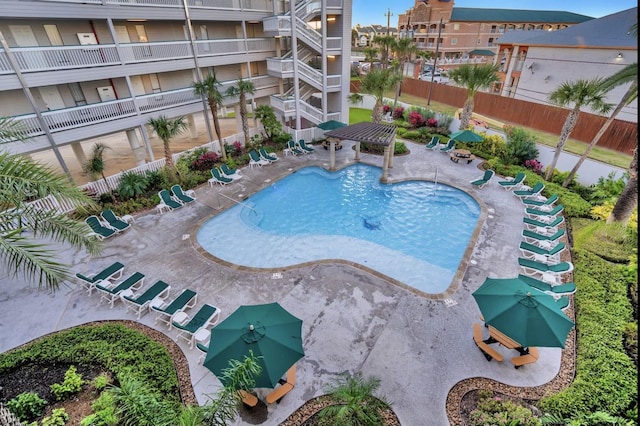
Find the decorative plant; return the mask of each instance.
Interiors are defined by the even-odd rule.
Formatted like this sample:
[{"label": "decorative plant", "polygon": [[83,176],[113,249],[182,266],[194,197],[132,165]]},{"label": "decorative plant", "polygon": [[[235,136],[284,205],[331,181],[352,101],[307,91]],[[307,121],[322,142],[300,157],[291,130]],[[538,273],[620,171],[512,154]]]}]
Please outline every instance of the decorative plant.
[{"label": "decorative plant", "polygon": [[319,424],[323,426],[334,425],[384,425],[380,410],[389,404],[373,396],[373,392],[377,390],[380,384],[380,380],[372,377],[365,379],[359,374],[342,377],[337,380],[335,385],[330,388],[328,392],[334,403],[322,409],[319,414]]},{"label": "decorative plant", "polygon": [[141,175],[135,172],[127,171],[122,174],[118,188],[118,193],[120,197],[126,199],[135,197],[143,194],[147,188],[148,183],[148,179],[145,175]]},{"label": "decorative plant", "polygon": [[11,412],[15,415],[22,421],[29,421],[38,417],[41,416],[45,406],[47,405],[47,401],[43,399],[35,392],[26,392],[16,396],[13,400],[8,401],[7,406]]},{"label": "decorative plant", "polygon": [[85,382],[82,378],[82,375],[78,374],[75,366],[70,366],[68,370],[65,373],[63,383],[55,383],[50,386],[51,391],[55,398],[59,401],[65,399],[74,394],[79,392]]},{"label": "decorative plant", "polygon": [[540,175],[542,174],[543,166],[541,162],[535,159],[530,159],[525,161],[525,167],[531,170],[537,174]]},{"label": "decorative plant", "polygon": [[403,118],[405,108],[401,106],[397,106],[393,111],[393,118],[396,120]]}]

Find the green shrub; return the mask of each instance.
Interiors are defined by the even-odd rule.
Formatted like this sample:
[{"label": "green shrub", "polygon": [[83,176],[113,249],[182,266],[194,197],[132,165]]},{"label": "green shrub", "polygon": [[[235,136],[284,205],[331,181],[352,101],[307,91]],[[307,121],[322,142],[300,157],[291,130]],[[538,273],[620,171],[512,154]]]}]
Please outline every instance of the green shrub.
[{"label": "green shrub", "polygon": [[50,386],[51,391],[57,401],[63,400],[76,393],[78,393],[86,382],[82,379],[82,375],[78,374],[76,368],[72,365],[65,373],[63,383],[55,383]]},{"label": "green shrub", "polygon": [[408,130],[410,131],[406,131],[403,137],[406,139],[417,141],[419,141],[421,138],[421,134],[416,130]]},{"label": "green shrub", "polygon": [[404,143],[400,141],[396,141],[394,145],[394,155],[400,154],[404,154],[408,152],[409,151],[405,144]]},{"label": "green shrub", "polygon": [[120,197],[127,199],[135,197],[143,194],[147,188],[148,182],[146,176],[133,172],[128,171],[123,173],[120,180],[117,191]]},{"label": "green shrub", "polygon": [[47,404],[47,401],[41,398],[37,393],[31,392],[26,392],[16,396],[15,398],[7,402],[8,409],[21,421],[27,422],[41,416],[44,409]]},{"label": "green shrub", "polygon": [[66,412],[64,408],[57,408],[52,410],[51,416],[48,416],[43,419],[41,426],[64,426],[67,422],[69,420],[69,416]]},{"label": "green shrub", "polygon": [[92,384],[95,389],[99,391],[102,391],[107,385],[111,383],[111,379],[108,375],[103,373],[93,379]]},{"label": "green shrub", "polygon": [[118,418],[116,414],[116,405],[113,396],[110,392],[104,392],[93,402],[92,406],[93,414],[82,419],[80,425],[83,426],[114,426],[118,424]]},{"label": "green shrub", "polygon": [[534,136],[524,129],[523,128],[507,126],[505,129],[505,133],[507,137],[506,149],[502,155],[503,162],[506,164],[524,165],[526,160],[535,159],[538,157],[539,153]]},{"label": "green shrub", "polygon": [[403,127],[397,127],[396,130],[396,135],[402,137],[407,131],[407,129]]},{"label": "green shrub", "polygon": [[530,409],[517,404],[510,400],[502,400],[500,397],[494,396],[489,392],[483,392],[479,401],[476,409],[471,412],[469,418],[469,426],[483,426],[487,425],[504,426],[510,426],[514,425],[523,426],[537,426],[541,424]]},{"label": "green shrub", "polygon": [[629,177],[629,173],[625,172],[621,178],[615,179],[615,172],[611,172],[607,177],[600,177],[597,183],[592,186],[591,196],[590,201],[595,205],[599,205],[607,203],[615,203],[625,187]]}]

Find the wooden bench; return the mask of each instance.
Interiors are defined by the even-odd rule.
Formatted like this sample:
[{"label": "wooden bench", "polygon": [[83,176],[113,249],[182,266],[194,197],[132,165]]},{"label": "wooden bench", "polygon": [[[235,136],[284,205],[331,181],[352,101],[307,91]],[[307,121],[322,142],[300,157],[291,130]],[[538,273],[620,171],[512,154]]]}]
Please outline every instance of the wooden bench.
[{"label": "wooden bench", "polygon": [[278,386],[270,393],[266,396],[266,400],[267,404],[278,402],[288,393],[294,388],[296,381],[296,368],[295,363],[287,372],[286,377],[286,381]]},{"label": "wooden bench", "polygon": [[250,407],[254,407],[256,406],[258,402],[258,398],[254,395],[244,390],[238,390],[238,394],[239,394],[243,403],[244,404]]},{"label": "wooden bench", "polygon": [[539,357],[538,347],[531,347],[528,349],[529,353],[528,354],[515,357],[511,359],[515,369],[517,369],[522,366],[528,364],[535,363]]},{"label": "wooden bench", "polygon": [[490,362],[492,358],[499,362],[503,361],[503,356],[498,352],[490,346],[483,341],[482,326],[477,323],[473,323],[473,335],[474,341],[485,357]]}]

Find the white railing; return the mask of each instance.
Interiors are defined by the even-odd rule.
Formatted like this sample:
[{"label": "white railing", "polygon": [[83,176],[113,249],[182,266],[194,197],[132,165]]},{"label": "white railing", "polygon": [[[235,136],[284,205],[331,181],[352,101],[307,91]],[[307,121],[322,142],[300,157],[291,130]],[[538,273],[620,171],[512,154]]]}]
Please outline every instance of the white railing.
[{"label": "white railing", "polygon": [[307,83],[311,84],[318,89],[322,89],[322,83],[323,77],[321,72],[308,65],[301,61],[298,61],[298,71],[300,75]]},{"label": "white railing", "polygon": [[290,97],[283,99],[276,95],[270,95],[270,105],[275,109],[281,111],[286,114],[294,114],[296,111],[296,102],[294,97]]},{"label": "white railing", "polygon": [[340,10],[343,6],[343,0],[327,0],[326,3],[327,8],[340,8]]},{"label": "white railing", "polygon": [[317,140],[324,139],[324,131],[318,127],[314,127],[305,129],[292,129],[285,126],[285,132],[291,135],[293,140],[297,141],[303,139],[308,142]]},{"label": "white railing", "polygon": [[327,49],[333,50],[342,48],[342,38],[336,37],[329,37],[326,39]]},{"label": "white railing", "polygon": [[524,66],[525,60],[517,60],[515,64],[514,65],[513,71],[522,71],[522,70]]},{"label": "white railing", "polygon": [[322,52],[322,36],[306,22],[296,17],[296,30],[298,34],[310,47],[314,48],[317,52]]},{"label": "white railing", "polygon": [[266,63],[267,61],[267,70],[280,74],[284,76],[284,74],[289,74],[293,73],[294,64],[292,59],[271,58],[267,58]]},{"label": "white railing", "polygon": [[172,91],[162,92],[161,93],[144,95],[136,97],[136,102],[141,112],[148,112],[166,108],[198,102],[201,98],[195,94],[193,88],[185,88]]},{"label": "white railing", "polygon": [[[257,38],[255,39],[247,39],[247,53],[263,52],[268,51],[275,51],[275,39],[271,38]],[[228,53],[234,53],[233,51]]]},{"label": "white railing", "polygon": [[26,203],[29,206],[33,207],[38,210],[43,210],[47,211],[51,210],[55,211],[59,213],[68,213],[74,211],[77,205],[64,198],[59,200],[51,195],[46,196],[46,197],[39,199]]},{"label": "white railing", "polygon": [[341,86],[341,75],[328,75],[327,78],[327,87],[337,87]]},{"label": "white railing", "polygon": [[4,49],[0,48],[0,74],[12,73],[13,69],[6,53]]},{"label": "white railing", "polygon": [[91,66],[98,66],[119,64],[120,62],[115,45],[94,45],[90,46],[55,46],[43,47],[11,48],[11,51],[14,55],[21,71],[25,72],[49,70],[50,69],[67,69]]},{"label": "white railing", "polygon": [[321,1],[311,1],[309,2],[303,2],[301,7],[297,7],[295,13],[296,17],[306,21],[314,15],[321,12]]},{"label": "white railing", "polygon": [[120,49],[122,53],[122,61],[125,63],[135,63],[159,60],[188,58],[193,57],[189,41],[176,41],[174,42],[131,43],[121,44]]},{"label": "white railing", "polygon": [[73,128],[112,120],[136,114],[132,98],[104,102],[78,107],[68,108],[46,112],[42,113],[43,118],[51,132],[63,131]]},{"label": "white railing", "polygon": [[[85,184],[79,187],[90,193],[98,195],[109,192],[117,188],[119,185],[123,174],[128,173],[134,173],[143,175],[150,171],[157,171],[161,169],[165,166],[166,160],[164,157],[155,161],[144,164],[110,176],[106,177],[106,181],[102,179]],[[208,151],[212,151],[221,154],[221,147],[219,141],[211,141],[206,144],[191,148],[182,152],[172,154],[172,158],[175,163],[183,156],[196,150],[204,148]],[[244,133],[239,133],[222,138],[222,145],[232,145],[237,141],[244,148]],[[250,128],[249,137],[259,133],[259,129],[255,128]]]},{"label": "white railing", "polygon": [[289,17],[283,16],[275,16],[273,17],[266,18],[262,21],[263,23],[263,28],[264,32],[276,32],[280,35],[287,36],[285,35],[290,35],[291,27],[291,21]]},{"label": "white railing", "polygon": [[308,119],[316,124],[323,122],[323,112],[310,104],[300,99],[299,104],[301,113]]},{"label": "white railing", "polygon": [[[272,0],[186,0],[189,7],[209,9],[226,9],[271,12],[273,7]],[[65,3],[100,4],[111,4],[153,7],[160,7],[183,8],[183,4],[182,0],[39,0],[42,1]]]}]

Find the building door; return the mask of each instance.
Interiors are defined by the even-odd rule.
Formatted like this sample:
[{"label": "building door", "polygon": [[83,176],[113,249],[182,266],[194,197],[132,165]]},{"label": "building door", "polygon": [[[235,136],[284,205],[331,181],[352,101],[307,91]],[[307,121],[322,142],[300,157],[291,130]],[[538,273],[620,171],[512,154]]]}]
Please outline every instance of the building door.
[{"label": "building door", "polygon": [[38,46],[38,42],[30,26],[28,25],[9,25],[10,31],[18,47],[29,47]]},{"label": "building door", "polygon": [[117,39],[119,43],[130,43],[131,41],[129,36],[128,31],[126,26],[114,26],[115,31]]},{"label": "building door", "polygon": [[57,87],[55,86],[43,86],[38,88],[39,93],[47,108],[49,111],[65,108],[64,102]]},{"label": "building door", "polygon": [[62,38],[58,29],[57,25],[50,25],[45,24],[43,27],[48,37],[49,41],[52,46],[61,46],[64,44]]}]

